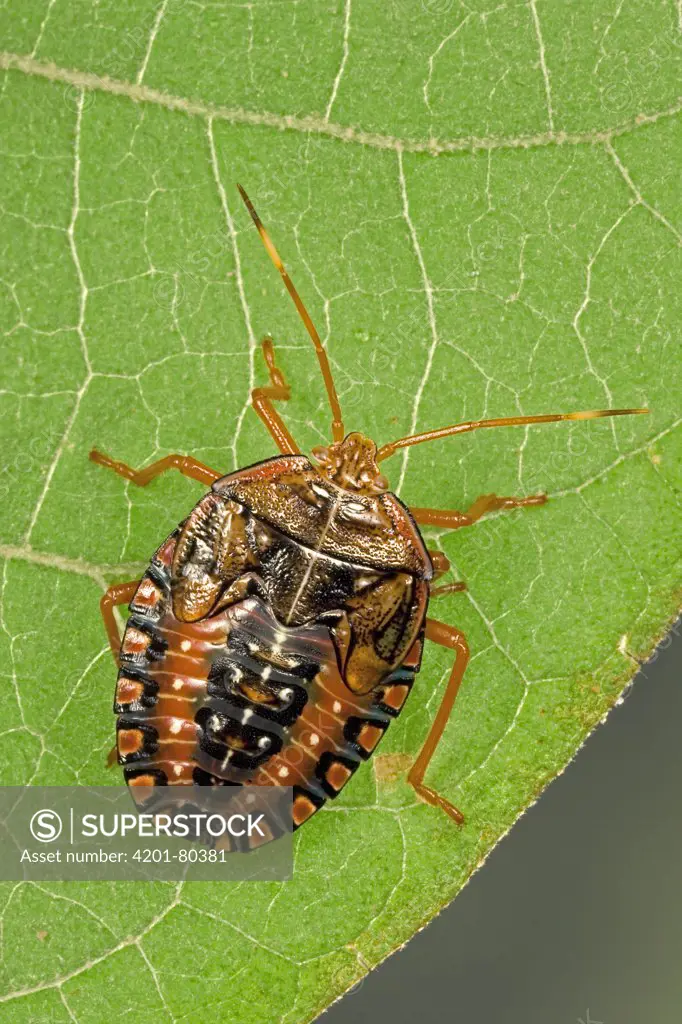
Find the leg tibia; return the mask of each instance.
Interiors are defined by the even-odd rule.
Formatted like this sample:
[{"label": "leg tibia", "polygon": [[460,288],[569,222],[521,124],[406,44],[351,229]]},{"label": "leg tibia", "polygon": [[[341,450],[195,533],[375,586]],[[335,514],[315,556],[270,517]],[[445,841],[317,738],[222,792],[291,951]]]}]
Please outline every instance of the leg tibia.
[{"label": "leg tibia", "polygon": [[114,612],[114,607],[130,603],[141,581],[137,580],[110,586],[100,600],[100,608],[113,656],[117,664],[121,640],[117,621]]},{"label": "leg tibia", "polygon": [[450,675],[444,696],[425,742],[407,777],[408,781],[423,801],[440,808],[456,822],[461,825],[464,820],[462,813],[449,801],[423,782],[425,773],[444,731],[455,701],[469,657],[469,648],[464,634],[452,627],[432,619],[427,619],[425,634],[426,638],[455,651],[456,659]]}]

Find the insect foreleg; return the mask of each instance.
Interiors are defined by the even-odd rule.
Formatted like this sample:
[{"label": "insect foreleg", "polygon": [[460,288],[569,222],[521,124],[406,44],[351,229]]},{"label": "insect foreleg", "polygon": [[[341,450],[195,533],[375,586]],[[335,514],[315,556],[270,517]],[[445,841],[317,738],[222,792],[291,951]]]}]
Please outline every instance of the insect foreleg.
[{"label": "insect foreleg", "polygon": [[275,399],[285,401],[290,399],[290,388],[282,372],[276,367],[274,348],[272,338],[266,336],[262,342],[264,356],[269,372],[271,384],[267,387],[257,388],[252,391],[251,396],[252,405],[278,447],[283,454],[298,454],[300,450],[272,403]]},{"label": "insect foreleg", "polygon": [[112,652],[117,665],[121,639],[117,622],[113,611],[114,607],[130,603],[141,581],[137,580],[118,584],[109,587],[101,599],[100,606],[102,616]]},{"label": "insect foreleg", "polygon": [[175,453],[161,459],[140,470],[136,470],[124,463],[115,460],[94,448],[89,454],[90,460],[112,470],[138,486],[145,486],[158,476],[171,469],[175,468],[179,470],[181,474],[198,481],[208,486],[223,475],[190,457]]},{"label": "insect foreleg", "polygon": [[425,633],[426,638],[440,645],[456,651],[456,659],[449,678],[444,696],[425,742],[407,777],[408,781],[423,800],[431,805],[439,807],[459,824],[463,823],[464,817],[456,807],[434,790],[423,783],[425,773],[443,733],[453,707],[469,657],[469,648],[464,634],[455,628],[427,617]]},{"label": "insect foreleg", "polygon": [[546,494],[533,495],[524,498],[510,497],[502,497],[492,494],[480,496],[466,512],[455,510],[440,510],[428,508],[410,508],[410,512],[418,524],[451,529],[472,525],[488,512],[541,505],[545,504],[548,499]]}]

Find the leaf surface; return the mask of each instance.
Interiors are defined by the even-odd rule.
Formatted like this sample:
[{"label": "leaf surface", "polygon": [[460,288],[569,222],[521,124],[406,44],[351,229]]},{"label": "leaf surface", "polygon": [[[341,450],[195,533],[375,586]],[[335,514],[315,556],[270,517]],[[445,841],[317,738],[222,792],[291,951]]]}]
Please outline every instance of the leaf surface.
[{"label": "leaf surface", "polygon": [[458,533],[429,531],[430,544],[446,552],[469,591],[433,603],[432,614],[465,630],[473,653],[462,691],[426,780],[467,814],[463,829],[417,799],[404,781],[444,692],[452,656],[429,645],[411,701],[375,756],[335,802],[296,836],[296,878],[286,884],[6,884],[0,888],[3,928],[0,1021],[100,1024],[136,1013],[155,1022],[214,1020],[297,1023],[310,1020],[449,902],[514,821],[571,758],[663,634],[679,606],[679,324],[682,319],[680,25],[676,4],[569,4],[539,0],[517,5],[401,0],[378,4],[114,2],[24,0],[0,12],[2,91],[3,322],[0,679],[3,783],[112,783],[103,763],[112,742],[113,670],[97,600],[110,581],[136,577],[159,543],[200,497],[200,487],[170,473],[141,492],[86,460],[93,444],[136,466],[180,450],[226,472],[275,454],[248,401],[250,387],[266,380],[257,340],[270,331],[293,390],[285,419],[305,451],[327,438],[330,419],[309,341],[237,198],[236,180],[251,193],[328,345],[348,426],[384,442],[414,431],[472,418],[648,404],[651,417],[482,432],[417,448],[386,463],[394,487],[408,504],[465,509],[482,493],[551,495],[546,507],[492,517]]}]

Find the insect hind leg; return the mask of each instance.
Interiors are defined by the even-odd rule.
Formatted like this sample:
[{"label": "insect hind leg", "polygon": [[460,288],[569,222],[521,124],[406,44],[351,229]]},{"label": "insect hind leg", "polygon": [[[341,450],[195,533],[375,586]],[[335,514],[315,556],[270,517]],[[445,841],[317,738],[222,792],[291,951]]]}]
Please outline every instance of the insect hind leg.
[{"label": "insect hind leg", "polygon": [[102,597],[100,603],[101,612],[113,656],[118,666],[118,657],[121,641],[118,624],[114,612],[115,607],[130,603],[140,584],[139,580],[111,585]]},{"label": "insect hind leg", "polygon": [[277,367],[275,357],[274,344],[271,336],[266,336],[262,342],[263,353],[270,377],[270,386],[255,388],[251,393],[251,399],[253,407],[278,447],[283,454],[299,454],[299,448],[273,405],[273,401],[287,401],[290,397],[290,388],[282,371]]},{"label": "insect hind leg", "polygon": [[407,776],[407,780],[413,787],[420,798],[431,805],[441,809],[458,824],[464,823],[464,816],[454,805],[432,788],[424,784],[424,776],[433,755],[441,738],[453,707],[469,658],[469,648],[464,634],[455,628],[435,620],[427,618],[425,634],[427,639],[456,652],[456,657],[441,704],[422,748]]}]

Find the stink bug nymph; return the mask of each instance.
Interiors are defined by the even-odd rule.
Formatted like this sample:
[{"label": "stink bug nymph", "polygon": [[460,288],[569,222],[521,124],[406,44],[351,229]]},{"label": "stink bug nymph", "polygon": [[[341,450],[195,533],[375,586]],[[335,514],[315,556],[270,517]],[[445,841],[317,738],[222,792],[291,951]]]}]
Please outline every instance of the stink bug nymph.
[{"label": "stink bug nymph", "polygon": [[[462,813],[423,779],[449,717],[470,655],[464,633],[427,615],[430,598],[464,588],[464,584],[433,585],[450,567],[444,554],[427,550],[419,526],[462,529],[491,511],[542,505],[548,496],[506,497],[483,495],[466,511],[408,507],[392,493],[379,465],[400,449],[447,436],[486,428],[644,413],[647,409],[622,409],[470,421],[405,437],[380,446],[358,432],[346,433],[327,355],[312,321],[252,203],[239,186],[243,200],[313,342],[332,412],[332,443],[303,455],[272,402],[290,399],[290,387],[276,363],[273,341],[267,336],[262,344],[271,384],[252,391],[252,403],[280,454],[226,476],[187,456],[172,454],[138,471],[93,449],[89,458],[143,487],[171,467],[211,488],[158,550],[141,580],[111,586],[101,601],[104,623],[119,670],[115,698],[118,761],[130,786],[185,785],[285,785],[293,787],[293,825],[297,828],[340,791],[365,759],[370,758],[391,722],[406,705],[426,640],[453,650],[455,660],[444,695],[425,742],[406,777],[420,798],[462,823]],[[121,640],[113,608],[129,602],[130,616]]]}]

